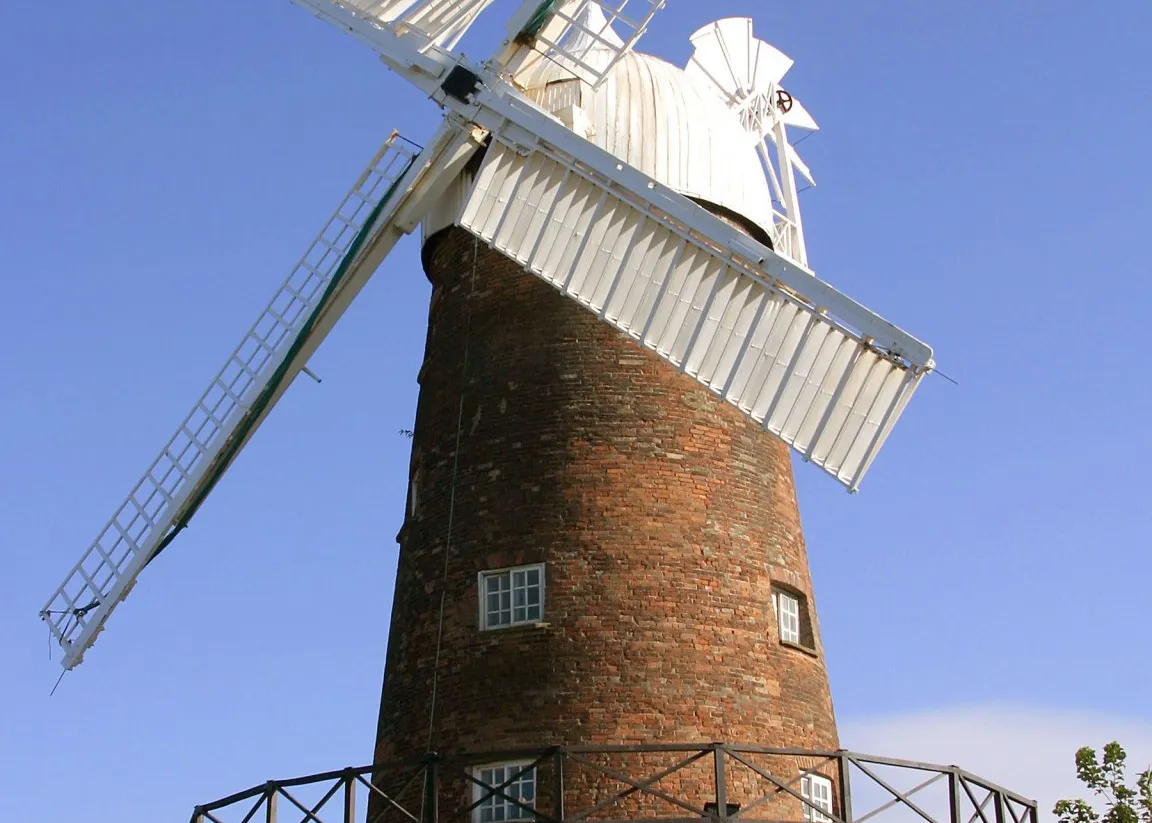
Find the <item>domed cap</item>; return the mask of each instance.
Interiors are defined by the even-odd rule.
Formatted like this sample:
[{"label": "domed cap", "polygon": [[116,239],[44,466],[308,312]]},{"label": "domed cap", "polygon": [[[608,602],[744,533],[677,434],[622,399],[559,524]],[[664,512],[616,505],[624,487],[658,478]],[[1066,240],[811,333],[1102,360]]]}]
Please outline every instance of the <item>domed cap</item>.
[{"label": "domed cap", "polygon": [[[691,198],[736,214],[768,236],[773,228],[771,192],[757,150],[757,138],[743,127],[737,115],[707,85],[678,67],[650,55],[630,52],[612,66],[598,90],[576,78],[559,62],[544,60],[514,79],[526,95],[590,141],[671,188]],[[580,22],[605,39],[617,38],[595,4],[588,4],[589,13],[600,17]],[[585,62],[609,62],[614,55],[609,49],[593,49],[586,53]],[[584,51],[574,43],[569,51]]]},{"label": "domed cap", "polygon": [[[757,151],[757,138],[743,127],[737,116],[706,83],[664,60],[631,51],[609,68],[603,83],[595,90],[565,67],[562,58],[543,59],[513,79],[525,95],[583,137],[674,190],[728,216],[736,217],[763,242],[770,242],[773,226],[771,191]],[[564,44],[569,53],[579,53],[584,64],[603,70],[617,54],[600,43],[622,44],[596,4],[588,3],[581,26],[598,37],[577,31],[577,40]],[[470,189],[472,174],[466,171],[449,189],[424,221],[423,231],[425,239],[456,222]]]}]

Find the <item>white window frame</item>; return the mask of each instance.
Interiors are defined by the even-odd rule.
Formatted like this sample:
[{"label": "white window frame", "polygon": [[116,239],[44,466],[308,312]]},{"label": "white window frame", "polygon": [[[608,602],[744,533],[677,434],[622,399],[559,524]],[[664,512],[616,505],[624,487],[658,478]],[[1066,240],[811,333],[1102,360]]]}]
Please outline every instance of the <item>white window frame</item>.
[{"label": "white window frame", "polygon": [[[546,582],[545,567],[542,563],[483,571],[478,574],[479,625],[482,631],[500,630],[518,626],[533,625],[543,621]],[[491,578],[508,578],[508,588],[500,590],[508,593],[509,609],[498,608],[498,612],[509,611],[509,622],[490,622],[492,612],[489,608],[489,597],[488,582]],[[519,607],[516,603],[516,594],[519,588],[515,586],[515,575],[522,573],[526,574],[535,571],[539,576],[539,590],[538,603],[533,605],[526,602]],[[517,620],[516,611],[524,608],[524,617]],[[526,585],[523,588],[526,593],[530,587]]]},{"label": "white window frame", "polygon": [[813,774],[803,776],[801,782],[801,794],[805,801],[803,809],[803,820],[809,823],[832,823],[832,784],[830,779],[820,775]]},{"label": "white window frame", "polygon": [[[524,804],[534,809],[537,795],[537,770],[532,761],[510,761],[485,764],[471,769],[473,778],[507,794],[519,797]],[[472,823],[508,823],[512,821],[532,821],[536,818],[534,814],[497,795],[492,794],[472,811]],[[517,785],[525,783],[531,785],[531,798],[526,800],[512,791]],[[473,803],[478,803],[490,790],[473,782]],[[529,770],[515,781],[500,790],[500,785],[525,768]],[[484,772],[492,772],[496,770],[503,770],[503,777],[497,778],[493,775],[486,777]],[[492,814],[485,815],[486,810],[491,810]]]},{"label": "white window frame", "polygon": [[778,589],[773,592],[773,606],[777,620],[780,642],[802,645],[802,636],[801,597],[794,593],[782,589]]}]

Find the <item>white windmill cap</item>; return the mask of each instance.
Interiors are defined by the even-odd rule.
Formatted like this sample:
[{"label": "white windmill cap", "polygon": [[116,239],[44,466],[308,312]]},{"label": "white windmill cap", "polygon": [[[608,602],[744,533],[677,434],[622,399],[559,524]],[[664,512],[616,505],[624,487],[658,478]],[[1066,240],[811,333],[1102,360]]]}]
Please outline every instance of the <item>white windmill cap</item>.
[{"label": "white windmill cap", "polygon": [[[554,114],[573,104],[585,109],[592,142],[678,192],[733,212],[767,233],[773,228],[771,193],[756,147],[757,141],[709,85],[664,60],[632,51],[617,63],[597,90],[576,79],[560,64],[543,60],[527,74],[516,78],[528,96]],[[587,3],[582,27],[620,41],[596,3]],[[584,60],[592,63],[598,51],[609,61],[612,51],[593,47]],[[590,36],[580,33],[576,36],[591,40]]]},{"label": "white windmill cap", "polygon": [[[543,60],[515,79],[526,95],[590,141],[672,189],[744,219],[764,241],[772,231],[772,196],[757,150],[757,140],[707,83],[662,59],[631,51],[612,67],[598,90],[578,79],[559,60]],[[467,180],[452,187],[424,224],[424,238],[454,223],[467,193]],[[582,52],[585,64],[607,66],[615,54],[590,35],[577,31],[565,50]],[[581,27],[597,33],[600,39],[621,42],[596,3],[586,3]]]}]

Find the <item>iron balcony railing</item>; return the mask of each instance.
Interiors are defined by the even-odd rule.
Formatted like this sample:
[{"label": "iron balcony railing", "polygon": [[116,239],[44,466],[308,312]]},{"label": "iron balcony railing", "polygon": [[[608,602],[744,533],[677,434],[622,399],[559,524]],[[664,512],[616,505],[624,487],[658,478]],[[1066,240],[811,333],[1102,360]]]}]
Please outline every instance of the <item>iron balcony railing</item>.
[{"label": "iron balcony railing", "polygon": [[[716,743],[699,745],[563,746],[447,756],[428,755],[418,761],[351,768],[263,784],[195,808],[191,823],[463,823],[492,823],[492,806],[497,806],[495,823],[630,823],[643,820],[671,823],[860,823],[875,818],[894,823],[1038,823],[1037,803],[957,767],[880,757],[847,751],[819,751]],[[504,783],[492,786],[479,779],[479,765],[513,764]],[[534,794],[528,800],[508,787],[530,769],[533,776]],[[810,783],[815,776],[832,791],[813,794]]]}]

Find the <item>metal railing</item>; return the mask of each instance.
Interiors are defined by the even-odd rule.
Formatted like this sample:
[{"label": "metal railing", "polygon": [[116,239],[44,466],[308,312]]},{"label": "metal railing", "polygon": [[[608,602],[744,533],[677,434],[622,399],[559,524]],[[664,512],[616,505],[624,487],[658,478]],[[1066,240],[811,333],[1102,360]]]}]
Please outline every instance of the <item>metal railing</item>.
[{"label": "metal railing", "polygon": [[[266,783],[195,808],[190,823],[476,823],[485,817],[481,809],[497,806],[496,820],[543,823],[615,823],[644,820],[665,823],[800,823],[861,823],[873,819],[935,823],[1038,823],[1037,803],[957,767],[880,757],[847,751],[819,751],[715,743],[700,745],[567,746],[442,756],[431,754],[417,761],[352,768]],[[491,786],[478,778],[478,765],[515,762],[504,783]],[[527,801],[508,786],[531,769],[536,793]],[[813,776],[832,789],[824,797],[810,790]]]}]

